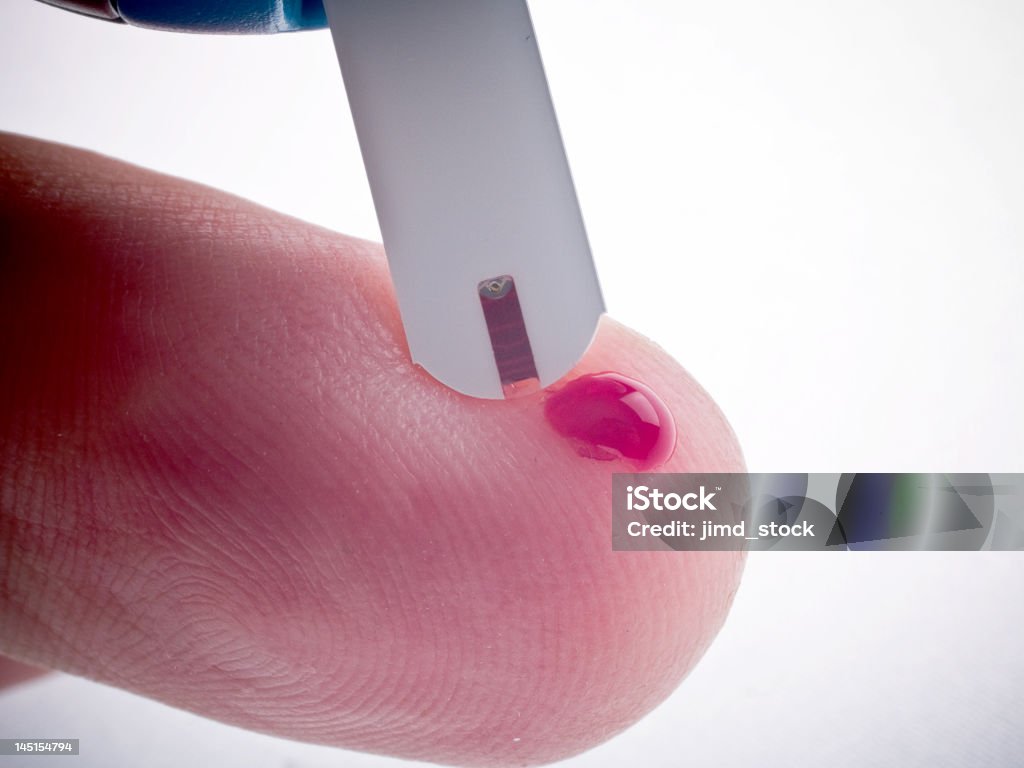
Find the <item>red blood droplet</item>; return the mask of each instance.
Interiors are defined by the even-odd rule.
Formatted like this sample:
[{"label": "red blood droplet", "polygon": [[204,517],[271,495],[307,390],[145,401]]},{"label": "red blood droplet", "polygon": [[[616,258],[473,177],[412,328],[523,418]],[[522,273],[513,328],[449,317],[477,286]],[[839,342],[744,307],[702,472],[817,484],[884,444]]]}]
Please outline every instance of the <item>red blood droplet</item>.
[{"label": "red blood droplet", "polygon": [[665,404],[650,388],[638,381],[617,373],[605,372],[582,376],[550,394],[545,402],[545,416],[556,431],[571,441],[581,456],[598,460],[627,460],[641,470],[648,470],[665,463],[674,451],[676,434],[674,421]]}]

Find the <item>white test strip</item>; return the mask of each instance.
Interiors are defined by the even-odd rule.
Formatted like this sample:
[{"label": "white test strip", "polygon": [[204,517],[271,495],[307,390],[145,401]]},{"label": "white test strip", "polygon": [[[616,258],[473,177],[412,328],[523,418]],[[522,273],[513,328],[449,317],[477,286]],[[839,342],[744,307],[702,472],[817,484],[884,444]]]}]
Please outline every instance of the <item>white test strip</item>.
[{"label": "white test strip", "polygon": [[[530,367],[521,355],[531,353],[537,384],[546,387],[566,375],[588,348],[605,308],[525,0],[324,0],[373,197],[412,359],[448,387],[478,398],[502,398],[531,387],[507,379],[528,376]],[[509,277],[519,306],[488,313],[481,303],[505,297]],[[514,319],[495,330],[495,317]],[[520,308],[522,323],[513,321]]]}]

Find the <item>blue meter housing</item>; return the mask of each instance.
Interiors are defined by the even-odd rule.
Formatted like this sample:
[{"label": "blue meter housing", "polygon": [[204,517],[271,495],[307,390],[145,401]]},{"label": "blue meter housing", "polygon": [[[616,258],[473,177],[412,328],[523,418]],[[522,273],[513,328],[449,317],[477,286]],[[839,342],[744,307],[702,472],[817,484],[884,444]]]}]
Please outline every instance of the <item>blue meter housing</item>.
[{"label": "blue meter housing", "polygon": [[149,28],[183,32],[241,34],[261,34],[325,28],[328,24],[321,0],[42,0],[52,5],[93,17]]}]

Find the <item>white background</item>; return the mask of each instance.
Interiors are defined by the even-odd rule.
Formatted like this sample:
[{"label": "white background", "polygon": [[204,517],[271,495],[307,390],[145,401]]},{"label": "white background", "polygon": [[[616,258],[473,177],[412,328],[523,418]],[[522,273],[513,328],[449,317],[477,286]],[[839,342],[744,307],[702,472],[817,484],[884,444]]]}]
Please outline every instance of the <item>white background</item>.
[{"label": "white background", "polygon": [[[1024,471],[1024,405],[1024,4],[1015,1],[879,2],[608,0],[536,0],[530,5],[610,313],[657,340],[688,367],[719,402],[739,435],[751,471]],[[569,764],[576,766],[705,766],[1012,765],[1024,762],[1024,554],[763,555],[753,557],[729,621],[715,645],[675,697],[626,734]],[[103,24],[22,0],[6,0],[0,20],[0,128],[78,145],[212,185],[341,232],[378,239],[375,217],[328,32],[251,38],[183,36]],[[56,677],[0,695],[0,736],[79,736],[86,751],[76,765],[383,766],[407,763],[276,740],[220,725],[84,681]]]}]

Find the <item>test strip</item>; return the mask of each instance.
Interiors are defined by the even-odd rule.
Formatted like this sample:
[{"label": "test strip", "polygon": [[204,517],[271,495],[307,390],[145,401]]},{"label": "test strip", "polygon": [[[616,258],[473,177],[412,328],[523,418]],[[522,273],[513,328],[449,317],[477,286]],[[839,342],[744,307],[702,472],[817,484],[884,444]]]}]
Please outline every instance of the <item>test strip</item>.
[{"label": "test strip", "polygon": [[502,388],[506,398],[528,393],[539,388],[539,381],[529,337],[525,325],[514,280],[511,275],[503,275],[480,282],[478,289],[481,303]]},{"label": "test strip", "polygon": [[[531,371],[520,356],[505,352],[527,342],[538,386],[547,386],[566,375],[587,350],[605,308],[525,0],[324,0],[370,185],[412,360],[459,393],[484,398],[503,398],[521,391],[511,380]],[[511,276],[514,292],[487,308],[479,288],[484,282]],[[515,326],[502,313],[510,312],[515,300]],[[503,315],[491,324],[490,311]]]}]

